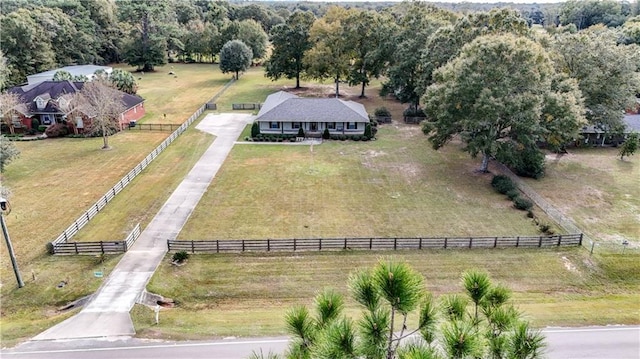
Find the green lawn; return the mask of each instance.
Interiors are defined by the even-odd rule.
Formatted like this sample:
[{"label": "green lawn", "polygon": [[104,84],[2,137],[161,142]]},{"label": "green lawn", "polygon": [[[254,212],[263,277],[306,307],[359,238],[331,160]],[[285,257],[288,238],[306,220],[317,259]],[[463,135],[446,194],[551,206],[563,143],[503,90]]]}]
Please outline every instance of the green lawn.
[{"label": "green lawn", "polygon": [[[273,335],[285,333],[283,317],[287,309],[296,304],[311,304],[314,296],[323,288],[331,287],[347,295],[347,278],[355,269],[371,267],[381,257],[408,262],[425,276],[427,289],[437,296],[444,294],[461,292],[460,275],[464,270],[475,268],[487,271],[495,282],[505,284],[513,290],[515,303],[536,326],[612,324],[637,324],[640,317],[637,294],[640,277],[636,267],[637,255],[590,256],[582,248],[565,248],[558,250],[443,250],[388,252],[350,252],[246,254],[240,255],[192,255],[184,266],[176,267],[165,261],[153,277],[148,289],[176,300],[178,308],[163,310],[160,315],[160,324],[155,326],[153,310],[138,305],[133,312],[134,321],[138,335],[142,337],[180,339],[200,339],[208,337]],[[349,314],[357,314],[357,306],[349,299],[347,306]]]},{"label": "green lawn", "polygon": [[631,241],[633,246],[640,246],[640,155],[630,156],[621,161],[616,148],[585,148],[581,149],[569,149],[569,154],[557,157],[554,155],[548,156],[545,177],[538,181],[526,180],[532,187],[565,214],[574,219],[578,225],[586,233],[603,244],[619,244],[624,240]]}]

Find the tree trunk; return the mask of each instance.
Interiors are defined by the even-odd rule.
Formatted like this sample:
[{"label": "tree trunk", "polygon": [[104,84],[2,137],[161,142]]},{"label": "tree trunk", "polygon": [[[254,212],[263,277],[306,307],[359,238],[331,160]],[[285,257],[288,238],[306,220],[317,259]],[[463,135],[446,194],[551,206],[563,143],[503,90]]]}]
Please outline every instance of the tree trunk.
[{"label": "tree trunk", "polygon": [[296,74],[296,87],[294,88],[299,89],[300,87],[300,74],[298,71]]},{"label": "tree trunk", "polygon": [[239,71],[236,71],[235,79],[238,80],[239,80]]},{"label": "tree trunk", "polygon": [[486,173],[488,172],[489,154],[485,152],[483,152],[482,164],[480,170],[481,172]]},{"label": "tree trunk", "polygon": [[103,121],[101,125],[103,138],[103,145],[102,149],[109,149],[108,138],[106,128],[104,121]]},{"label": "tree trunk", "polygon": [[361,98],[365,98],[366,97],[365,94],[365,85],[366,85],[365,81],[362,81],[361,93],[359,97]]},{"label": "tree trunk", "polygon": [[335,97],[338,98],[339,98],[339,76],[336,76],[336,90]]}]

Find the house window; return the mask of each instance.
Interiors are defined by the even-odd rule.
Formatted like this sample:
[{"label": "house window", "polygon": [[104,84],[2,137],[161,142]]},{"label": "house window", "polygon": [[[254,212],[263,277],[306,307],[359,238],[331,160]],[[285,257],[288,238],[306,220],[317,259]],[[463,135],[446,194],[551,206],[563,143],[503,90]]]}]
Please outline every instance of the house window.
[{"label": "house window", "polygon": [[331,130],[335,130],[336,126],[336,123],[334,122],[331,122],[327,123],[327,128]]},{"label": "house window", "polygon": [[46,106],[46,102],[42,99],[38,97],[36,100],[36,104],[38,109],[42,109]]},{"label": "house window", "polygon": [[18,126],[21,125],[21,122],[18,116],[16,115],[12,115],[12,123],[14,126]]},{"label": "house window", "polygon": [[84,127],[83,125],[83,121],[82,117],[78,116],[75,119],[76,123],[76,127],[79,129],[83,128]]},{"label": "house window", "polygon": [[336,123],[336,130],[341,131],[345,130],[344,129],[344,123]]},{"label": "house window", "polygon": [[269,128],[272,129],[279,129],[279,122],[269,122]]},{"label": "house window", "polygon": [[42,115],[42,124],[45,125],[50,125],[52,124],[52,120],[50,115]]},{"label": "house window", "polygon": [[347,125],[347,129],[349,130],[353,130],[357,129],[357,123],[353,122],[348,122]]},{"label": "house window", "polygon": [[299,129],[301,128],[301,124],[303,123],[300,122],[293,122],[292,124],[292,128],[295,129]]}]

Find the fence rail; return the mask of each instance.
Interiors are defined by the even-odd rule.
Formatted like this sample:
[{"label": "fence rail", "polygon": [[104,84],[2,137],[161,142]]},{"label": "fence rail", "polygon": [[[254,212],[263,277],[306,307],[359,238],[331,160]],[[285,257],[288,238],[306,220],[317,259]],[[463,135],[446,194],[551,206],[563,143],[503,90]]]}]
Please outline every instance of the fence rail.
[{"label": "fence rail", "polygon": [[426,117],[416,117],[404,116],[404,122],[410,124],[418,124],[426,120]]},{"label": "fence rail", "polygon": [[135,125],[131,124],[124,129],[134,131],[174,131],[182,125],[177,124],[173,124],[151,123],[145,123],[141,124],[136,122]]},{"label": "fence rail", "polygon": [[545,236],[484,237],[449,237],[409,238],[343,238],[287,239],[227,240],[191,241],[168,240],[168,251],[185,251],[194,253],[255,252],[290,251],[374,250],[440,249],[457,248],[493,248],[516,247],[544,247],[581,245],[582,233],[576,234]]},{"label": "fence rail", "polygon": [[105,207],[108,202],[109,202],[120,192],[138,175],[165,149],[195,121],[205,110],[208,103],[215,103],[216,99],[234,83],[233,78],[208,101],[197,109],[193,114],[168,137],[148,155],[133,169],[109,190],[95,203],[73,223],[55,239],[46,245],[50,253],[58,245],[66,242],[72,237]]},{"label": "fence rail", "polygon": [[260,109],[262,106],[262,104],[258,103],[239,103],[237,104],[232,104],[232,109],[235,110],[251,110]]},{"label": "fence rail", "polygon": [[48,252],[51,254],[60,255],[95,254],[118,253],[124,253],[130,248],[141,233],[139,222],[123,241],[109,241],[87,242],[64,242],[55,244],[50,243],[48,247]]}]

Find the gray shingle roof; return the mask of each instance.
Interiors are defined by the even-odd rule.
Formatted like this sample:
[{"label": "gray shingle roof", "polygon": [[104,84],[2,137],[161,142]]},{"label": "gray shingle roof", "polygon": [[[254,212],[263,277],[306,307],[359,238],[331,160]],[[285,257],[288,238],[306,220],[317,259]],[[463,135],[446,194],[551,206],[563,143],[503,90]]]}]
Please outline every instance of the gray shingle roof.
[{"label": "gray shingle roof", "polygon": [[631,131],[640,132],[640,114],[636,115],[625,115],[624,117],[624,121],[626,125],[627,129]]},{"label": "gray shingle roof", "polygon": [[369,122],[369,117],[363,105],[352,101],[345,101],[333,98],[303,98],[281,91],[268,96],[255,121],[263,121],[304,122]]}]

